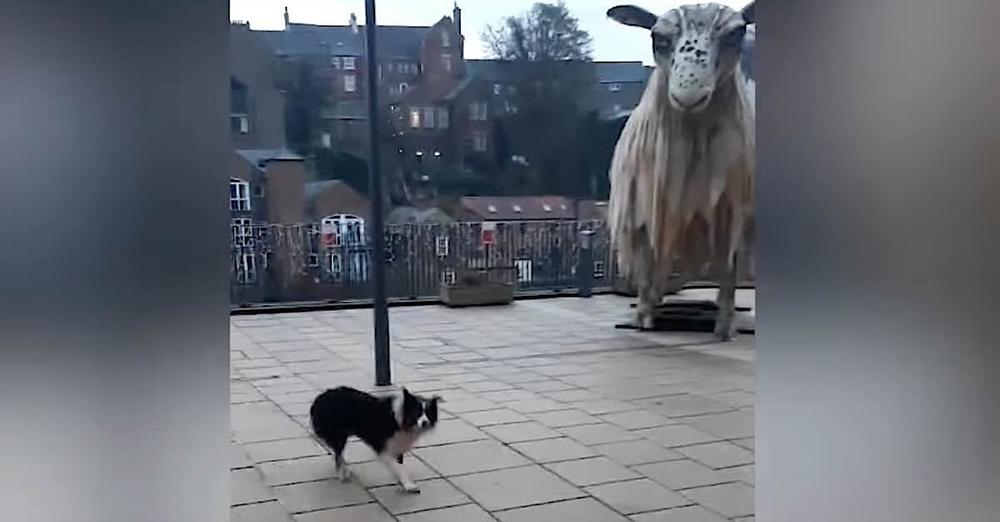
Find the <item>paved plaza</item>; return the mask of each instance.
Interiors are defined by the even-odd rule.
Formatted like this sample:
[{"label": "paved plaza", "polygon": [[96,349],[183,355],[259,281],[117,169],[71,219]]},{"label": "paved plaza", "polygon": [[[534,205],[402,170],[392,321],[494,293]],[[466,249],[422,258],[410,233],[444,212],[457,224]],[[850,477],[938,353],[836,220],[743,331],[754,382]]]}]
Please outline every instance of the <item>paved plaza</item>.
[{"label": "paved plaza", "polygon": [[[754,365],[753,336],[741,336],[731,343],[714,343],[710,334],[632,332],[612,327],[627,315],[630,298],[599,295],[591,299],[569,298],[521,301],[506,307],[453,309],[437,306],[391,308],[393,381],[415,392],[443,396],[439,426],[404,463],[422,488],[420,495],[402,495],[369,449],[352,440],[345,454],[355,476],[350,484],[336,481],[332,456],[309,435],[308,409],[316,394],[330,386],[348,385],[371,391],[374,382],[370,310],[326,311],[231,317],[231,520],[242,522],[541,522],[556,520],[579,522],[704,522],[754,520]],[[738,304],[753,306],[753,291],[739,291]],[[714,292],[689,291],[685,295],[714,297]]]}]

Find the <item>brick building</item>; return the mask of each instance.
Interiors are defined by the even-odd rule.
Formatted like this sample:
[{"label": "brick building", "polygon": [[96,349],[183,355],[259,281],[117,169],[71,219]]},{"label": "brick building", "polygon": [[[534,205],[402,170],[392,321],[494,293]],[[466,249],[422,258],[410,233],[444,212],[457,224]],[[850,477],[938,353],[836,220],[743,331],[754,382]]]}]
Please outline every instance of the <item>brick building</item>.
[{"label": "brick building", "polygon": [[[430,27],[402,26],[378,26],[378,72],[384,122],[383,164],[393,179],[402,178],[409,191],[407,200],[429,199],[442,176],[462,177],[466,172],[497,161],[496,121],[514,110],[507,97],[512,81],[507,61],[465,59],[461,8],[456,5],[453,12]],[[315,146],[331,148],[365,159],[368,154],[366,84],[365,28],[353,15],[346,25],[320,25],[292,23],[286,9],[284,30],[256,31],[283,63],[308,63],[328,97],[321,115],[320,130],[310,139]],[[650,72],[641,62],[564,63],[565,67],[593,67],[594,86],[586,92],[583,108],[606,120],[620,119],[637,104]],[[501,163],[519,159],[515,150],[511,158],[503,157]]]}]

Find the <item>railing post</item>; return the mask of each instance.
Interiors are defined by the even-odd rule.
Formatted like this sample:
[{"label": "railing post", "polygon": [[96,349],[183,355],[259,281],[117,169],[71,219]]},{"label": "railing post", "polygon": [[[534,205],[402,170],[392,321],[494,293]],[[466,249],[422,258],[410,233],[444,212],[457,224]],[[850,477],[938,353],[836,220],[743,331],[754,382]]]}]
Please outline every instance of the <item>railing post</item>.
[{"label": "railing post", "polygon": [[578,293],[579,297],[588,298],[592,296],[593,284],[593,258],[592,239],[594,232],[587,227],[579,232],[579,245],[576,272],[578,281]]}]

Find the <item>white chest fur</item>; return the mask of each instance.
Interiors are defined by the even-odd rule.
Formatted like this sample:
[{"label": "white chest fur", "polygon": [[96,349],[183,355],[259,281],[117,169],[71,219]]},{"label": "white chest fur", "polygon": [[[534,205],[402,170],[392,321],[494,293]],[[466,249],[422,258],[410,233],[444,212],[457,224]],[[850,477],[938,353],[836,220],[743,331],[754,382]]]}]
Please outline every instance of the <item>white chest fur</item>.
[{"label": "white chest fur", "polygon": [[390,438],[386,444],[386,453],[387,453],[393,456],[398,456],[412,450],[419,436],[418,431],[399,431]]}]

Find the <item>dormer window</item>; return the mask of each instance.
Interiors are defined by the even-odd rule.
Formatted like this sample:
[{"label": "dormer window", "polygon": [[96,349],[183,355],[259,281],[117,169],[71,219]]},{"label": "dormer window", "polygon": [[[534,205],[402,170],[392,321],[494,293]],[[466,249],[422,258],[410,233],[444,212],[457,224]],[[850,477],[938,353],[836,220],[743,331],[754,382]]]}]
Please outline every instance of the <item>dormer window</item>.
[{"label": "dormer window", "polygon": [[543,206],[543,210],[546,212],[552,212],[552,210],[553,210],[551,206],[547,204],[544,204]]},{"label": "dormer window", "polygon": [[487,208],[488,212],[492,214],[498,213],[497,212],[497,207],[494,205],[489,205]]},{"label": "dormer window", "polygon": [[519,205],[515,205],[517,204],[513,205],[513,211],[516,213],[521,213],[522,211],[522,207]]}]

